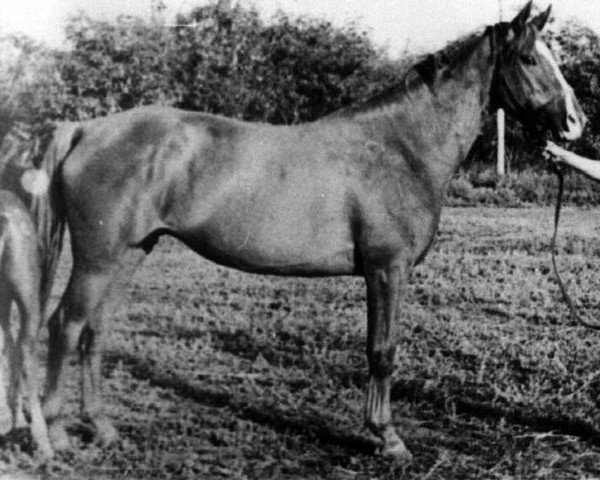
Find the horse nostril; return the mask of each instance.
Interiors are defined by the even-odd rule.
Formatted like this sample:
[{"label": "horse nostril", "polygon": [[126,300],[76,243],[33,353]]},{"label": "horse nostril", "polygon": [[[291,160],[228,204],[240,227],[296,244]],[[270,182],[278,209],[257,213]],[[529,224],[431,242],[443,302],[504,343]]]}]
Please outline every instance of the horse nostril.
[{"label": "horse nostril", "polygon": [[572,114],[569,114],[567,118],[570,123],[576,123],[577,120],[576,119]]}]

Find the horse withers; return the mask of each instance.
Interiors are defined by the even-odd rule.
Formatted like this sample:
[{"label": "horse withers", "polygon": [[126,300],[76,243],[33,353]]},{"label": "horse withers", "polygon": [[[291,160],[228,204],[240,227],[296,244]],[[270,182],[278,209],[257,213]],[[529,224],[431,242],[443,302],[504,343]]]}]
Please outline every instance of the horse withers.
[{"label": "horse withers", "polygon": [[105,416],[99,396],[101,345],[112,302],[123,291],[113,287],[128,277],[163,234],[175,237],[197,253],[219,264],[249,272],[293,276],[361,275],[367,280],[367,357],[369,370],[365,414],[366,425],[381,441],[381,453],[403,459],[411,456],[393,425],[390,398],[391,375],[396,365],[395,338],[401,302],[412,268],[423,259],[435,238],[446,184],[465,158],[489,112],[501,106],[523,123],[541,130],[550,129],[559,138],[577,138],[586,120],[572,91],[540,37],[550,10],[530,19],[531,2],[510,22],[500,23],[458,41],[416,63],[393,89],[371,100],[312,122],[291,127],[241,122],[219,116],[159,107],[140,108],[76,125],[59,126],[41,164],[52,174],[51,199],[46,231],[58,231],[65,220],[71,233],[73,268],[65,294],[49,322],[50,346],[44,407],[57,445],[69,442],[60,416],[69,355],[77,349],[82,363],[82,414],[94,425],[101,440],[112,441],[117,432]]}]

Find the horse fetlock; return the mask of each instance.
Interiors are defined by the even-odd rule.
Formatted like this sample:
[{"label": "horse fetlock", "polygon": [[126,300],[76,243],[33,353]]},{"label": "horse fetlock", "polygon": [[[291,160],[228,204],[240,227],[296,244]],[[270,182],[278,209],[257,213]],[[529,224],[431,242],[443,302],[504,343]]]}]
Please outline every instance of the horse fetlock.
[{"label": "horse fetlock", "polygon": [[46,394],[42,400],[41,409],[42,407],[43,416],[49,421],[57,421],[56,419],[59,415],[61,411],[62,399],[58,395],[54,394]]},{"label": "horse fetlock", "polygon": [[71,443],[68,434],[67,434],[65,421],[62,419],[57,419],[49,423],[48,430],[48,434],[52,447],[57,451],[62,451],[70,449]]},{"label": "horse fetlock", "polygon": [[95,428],[96,438],[97,442],[102,446],[107,446],[114,443],[118,440],[119,436],[117,429],[113,426],[112,422],[105,417],[99,416],[92,419],[92,422]]},{"label": "horse fetlock", "polygon": [[379,432],[387,428],[391,422],[391,413],[389,397],[390,389],[390,384],[389,379],[382,380],[375,377],[371,377],[367,393],[366,409],[365,416],[365,423],[375,434],[379,435]]},{"label": "horse fetlock", "polygon": [[396,346],[392,346],[376,350],[369,356],[370,373],[371,375],[382,379],[389,378],[395,370],[395,366]]},{"label": "horse fetlock", "polygon": [[49,436],[49,431],[45,420],[43,417],[39,403],[36,405],[31,405],[31,430],[32,436],[37,447],[38,455],[44,459],[52,458],[54,453]]},{"label": "horse fetlock", "polygon": [[43,460],[51,459],[54,455],[54,450],[47,431],[43,433],[33,434],[34,440],[37,447],[36,451],[36,455]]},{"label": "horse fetlock", "polygon": [[90,413],[89,410],[82,412],[82,420],[91,427],[96,443],[102,446],[107,446],[117,441],[119,437],[118,431],[107,417],[99,413]]}]

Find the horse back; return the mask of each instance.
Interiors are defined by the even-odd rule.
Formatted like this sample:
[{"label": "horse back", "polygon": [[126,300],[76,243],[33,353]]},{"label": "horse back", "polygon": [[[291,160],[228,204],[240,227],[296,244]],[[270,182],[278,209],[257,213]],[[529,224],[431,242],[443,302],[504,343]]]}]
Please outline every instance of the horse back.
[{"label": "horse back", "polygon": [[421,218],[413,218],[415,208],[420,208],[411,171],[397,151],[391,151],[382,141],[369,139],[361,126],[342,121],[319,122],[293,127],[281,127],[237,121],[218,116],[154,107],[137,109],[83,124],[83,136],[65,162],[63,170],[64,193],[73,243],[80,260],[100,263],[117,256],[126,247],[151,247],[157,234],[167,233],[177,237],[200,254],[216,262],[248,271],[269,273],[319,275],[356,273],[362,269],[357,262],[362,250],[394,250],[398,244],[408,243],[417,250],[422,249],[418,241]]}]

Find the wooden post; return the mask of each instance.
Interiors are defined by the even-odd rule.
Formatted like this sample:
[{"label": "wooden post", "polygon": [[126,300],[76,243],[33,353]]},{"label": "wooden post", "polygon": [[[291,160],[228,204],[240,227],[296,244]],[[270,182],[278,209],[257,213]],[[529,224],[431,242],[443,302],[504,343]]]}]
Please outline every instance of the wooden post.
[{"label": "wooden post", "polygon": [[[505,145],[505,112],[501,107],[497,112],[497,172],[499,176],[504,176],[506,172]],[[498,0],[499,16],[499,21],[502,22],[503,18],[503,0]]]},{"label": "wooden post", "polygon": [[497,112],[497,172],[499,176],[505,175],[506,171],[505,148],[505,114],[504,110],[500,108]]}]

